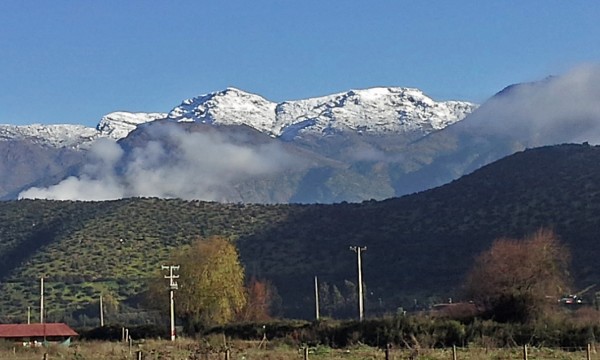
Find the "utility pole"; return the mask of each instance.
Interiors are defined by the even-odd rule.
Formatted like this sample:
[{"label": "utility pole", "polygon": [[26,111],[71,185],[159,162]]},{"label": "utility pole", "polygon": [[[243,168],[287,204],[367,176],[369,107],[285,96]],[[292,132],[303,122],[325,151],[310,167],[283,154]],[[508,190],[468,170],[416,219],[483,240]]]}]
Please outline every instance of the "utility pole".
[{"label": "utility pole", "polygon": [[44,323],[44,277],[42,276],[40,280],[40,323]]},{"label": "utility pole", "polygon": [[362,277],[361,252],[366,251],[367,247],[366,246],[362,247],[358,246],[351,246],[349,249],[357,253],[358,276],[358,297],[359,317],[359,321],[362,321],[364,316],[363,305],[363,291],[362,284],[363,286]]},{"label": "utility pole", "polygon": [[178,285],[175,279],[179,278],[179,275],[174,275],[174,271],[178,271],[180,267],[179,265],[162,265],[161,268],[163,270],[168,270],[170,275],[165,275],[164,278],[169,279],[169,284],[170,306],[170,335],[171,341],[175,341],[176,335],[175,326],[174,303],[174,290],[178,290]]},{"label": "utility pole", "polygon": [[99,303],[100,319],[100,326],[102,327],[104,326],[104,322],[103,305],[103,297],[101,293],[100,295]]},{"label": "utility pole", "polygon": [[318,281],[317,276],[315,276],[314,279],[315,297],[316,315],[316,320],[318,321],[320,317],[319,310],[319,300]]}]

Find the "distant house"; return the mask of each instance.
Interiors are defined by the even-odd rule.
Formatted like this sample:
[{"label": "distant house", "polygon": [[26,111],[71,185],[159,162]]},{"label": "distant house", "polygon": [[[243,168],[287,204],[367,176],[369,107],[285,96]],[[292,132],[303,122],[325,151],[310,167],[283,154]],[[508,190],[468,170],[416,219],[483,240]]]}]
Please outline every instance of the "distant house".
[{"label": "distant house", "polygon": [[45,343],[62,344],[69,345],[73,337],[77,337],[79,335],[65,323],[35,323],[33,324],[0,324],[0,339],[21,343],[24,346],[40,346]]}]

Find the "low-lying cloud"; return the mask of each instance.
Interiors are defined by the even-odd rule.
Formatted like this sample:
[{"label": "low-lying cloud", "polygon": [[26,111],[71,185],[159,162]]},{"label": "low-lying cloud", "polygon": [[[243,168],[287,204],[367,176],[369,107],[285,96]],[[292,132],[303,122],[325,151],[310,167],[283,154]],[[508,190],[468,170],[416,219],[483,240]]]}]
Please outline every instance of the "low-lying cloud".
[{"label": "low-lying cloud", "polygon": [[102,140],[95,143],[90,150],[90,161],[84,166],[80,175],[70,177],[55,185],[43,188],[31,188],[21,193],[18,198],[39,198],[61,200],[108,200],[132,197],[151,197],[193,199],[212,201],[232,201],[241,199],[230,199],[232,189],[238,184],[251,178],[271,176],[280,172],[301,166],[301,160],[289,154],[279,143],[271,142],[251,145],[238,135],[231,137],[215,132],[187,132],[174,125],[168,126],[152,126],[148,129],[152,134],[149,140],[127,152],[118,143],[108,140]]},{"label": "low-lying cloud", "polygon": [[475,130],[493,134],[504,134],[522,141],[528,147],[572,142],[579,143],[587,141],[596,144],[600,144],[600,65],[584,65],[576,68],[561,76],[551,77],[539,82],[518,85],[507,89],[501,94],[491,99],[483,105],[464,122],[465,130]]}]

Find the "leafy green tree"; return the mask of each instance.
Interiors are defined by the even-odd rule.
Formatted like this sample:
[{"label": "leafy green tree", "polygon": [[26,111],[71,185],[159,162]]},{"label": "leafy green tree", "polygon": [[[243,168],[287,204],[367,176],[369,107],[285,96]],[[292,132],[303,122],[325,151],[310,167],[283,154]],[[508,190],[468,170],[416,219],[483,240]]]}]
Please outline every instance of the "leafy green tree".
[{"label": "leafy green tree", "polygon": [[535,233],[522,239],[499,239],[495,241],[490,249],[479,256],[468,276],[466,286],[467,292],[473,300],[482,305],[489,315],[499,321],[520,322],[528,322],[542,318],[557,306],[557,299],[566,292],[569,281],[568,267],[570,258],[568,249],[559,242],[558,238],[554,232],[546,229],[540,229]]},{"label": "leafy green tree", "polygon": [[[183,320],[186,327],[190,330],[198,326],[203,327],[222,325],[232,321],[244,307],[246,303],[246,291],[244,285],[244,270],[240,262],[238,252],[233,243],[226,238],[218,236],[214,236],[207,239],[198,239],[191,244],[177,250],[171,259],[171,263],[180,266],[177,279],[178,289],[175,293],[175,309],[177,316]],[[150,292],[151,300],[158,299],[160,303],[167,299],[166,279],[161,279],[154,282],[163,284],[160,286],[154,285]]]},{"label": "leafy green tree", "polygon": [[343,286],[339,287],[335,284],[324,282],[319,282],[319,302],[321,314],[327,317],[338,318],[351,318],[356,315],[357,305],[357,294],[356,285],[352,282],[348,280],[343,280]]}]

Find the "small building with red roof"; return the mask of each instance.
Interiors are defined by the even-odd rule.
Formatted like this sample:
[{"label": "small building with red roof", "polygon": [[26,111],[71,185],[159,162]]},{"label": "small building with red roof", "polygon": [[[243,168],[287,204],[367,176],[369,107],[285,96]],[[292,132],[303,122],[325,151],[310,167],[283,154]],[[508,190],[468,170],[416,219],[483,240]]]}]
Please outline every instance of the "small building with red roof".
[{"label": "small building with red roof", "polygon": [[35,323],[33,324],[0,324],[0,339],[21,343],[25,346],[32,346],[41,345],[45,343],[61,343],[66,345],[70,344],[72,338],[80,335],[76,332],[65,323]]}]

